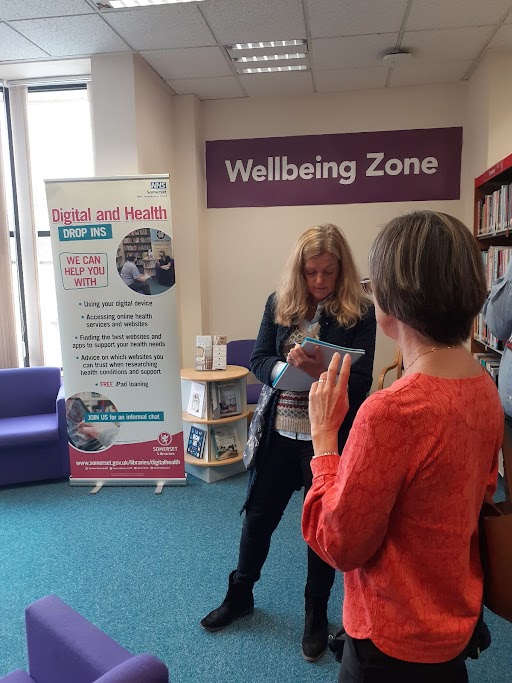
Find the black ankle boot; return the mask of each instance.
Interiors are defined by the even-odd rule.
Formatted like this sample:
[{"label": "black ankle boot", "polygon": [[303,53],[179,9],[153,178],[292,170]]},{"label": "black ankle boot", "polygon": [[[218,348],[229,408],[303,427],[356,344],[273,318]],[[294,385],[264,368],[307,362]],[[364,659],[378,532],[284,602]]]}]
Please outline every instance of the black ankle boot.
[{"label": "black ankle boot", "polygon": [[328,631],[327,608],[328,597],[313,597],[306,592],[305,601],[305,624],[304,633],[302,641],[302,652],[303,656],[307,661],[314,662],[318,660],[326,650],[328,641]]},{"label": "black ankle boot", "polygon": [[229,574],[229,580],[228,591],[224,600],[220,606],[204,617],[200,624],[206,630],[211,632],[218,631],[224,628],[237,618],[251,614],[254,610],[254,601],[251,585],[236,583],[234,579],[237,571],[235,570]]}]

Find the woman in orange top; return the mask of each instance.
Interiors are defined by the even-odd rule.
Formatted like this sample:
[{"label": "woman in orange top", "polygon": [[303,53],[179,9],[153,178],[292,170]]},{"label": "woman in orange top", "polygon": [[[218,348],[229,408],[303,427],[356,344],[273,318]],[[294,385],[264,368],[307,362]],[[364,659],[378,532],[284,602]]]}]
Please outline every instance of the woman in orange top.
[{"label": "woman in orange top", "polygon": [[395,340],[403,352],[404,375],[389,388],[372,394],[359,410],[340,459],[337,453],[337,432],[348,407],[346,386],[350,370],[350,358],[346,356],[338,379],[336,359],[311,389],[309,410],[315,455],[311,462],[314,481],[303,506],[303,537],[318,555],[345,574],[343,621],[346,634],[339,683],[445,683],[468,681],[465,659],[482,610],[483,579],[479,553],[478,519],[485,492],[495,493],[498,456],[503,434],[503,413],[494,382],[462,344],[469,336],[473,320],[485,300],[486,286],[480,251],[468,229],[453,216],[424,210],[392,220],[379,234],[370,253],[369,264],[377,321],[385,335]]}]

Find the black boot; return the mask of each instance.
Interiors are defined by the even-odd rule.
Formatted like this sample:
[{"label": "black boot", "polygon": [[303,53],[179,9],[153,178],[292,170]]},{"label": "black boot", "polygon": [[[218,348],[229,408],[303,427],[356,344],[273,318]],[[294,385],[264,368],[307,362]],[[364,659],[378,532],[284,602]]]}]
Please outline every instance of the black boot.
[{"label": "black boot", "polygon": [[229,578],[228,591],[224,600],[220,606],[204,617],[200,624],[206,630],[211,632],[218,631],[224,628],[237,618],[251,614],[254,610],[254,602],[252,590],[252,585],[236,583],[235,581],[236,569],[230,573]]},{"label": "black boot", "polygon": [[306,587],[305,598],[305,624],[304,633],[302,641],[302,652],[303,656],[307,661],[314,662],[318,660],[326,650],[328,641],[328,631],[327,608],[328,597],[310,596]]}]

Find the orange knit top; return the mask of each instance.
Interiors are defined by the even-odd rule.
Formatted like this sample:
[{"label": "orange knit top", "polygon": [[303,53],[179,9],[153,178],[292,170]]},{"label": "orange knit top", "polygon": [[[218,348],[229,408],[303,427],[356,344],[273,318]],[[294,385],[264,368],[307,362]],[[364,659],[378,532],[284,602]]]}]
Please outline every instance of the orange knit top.
[{"label": "orange knit top", "polygon": [[342,456],[326,456],[312,460],[313,484],[305,500],[302,522],[303,538],[326,562],[344,572],[345,594],[342,620],[347,633],[355,639],[371,639],[382,652],[397,659],[421,663],[441,663],[458,656],[469,642],[481,609],[483,581],[479,552],[478,517],[486,490],[494,493],[497,481],[498,454],[503,436],[503,413],[496,387],[487,373],[468,379],[446,379],[415,373],[370,396],[358,411]]}]

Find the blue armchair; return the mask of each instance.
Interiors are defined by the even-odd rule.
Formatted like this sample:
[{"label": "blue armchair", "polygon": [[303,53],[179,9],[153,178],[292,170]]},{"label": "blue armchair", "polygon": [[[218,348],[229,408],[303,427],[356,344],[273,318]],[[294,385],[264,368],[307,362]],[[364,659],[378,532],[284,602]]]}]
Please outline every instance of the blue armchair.
[{"label": "blue armchair", "polygon": [[60,369],[52,367],[0,369],[0,485],[6,485],[68,477],[70,472],[65,407],[65,398]]}]

